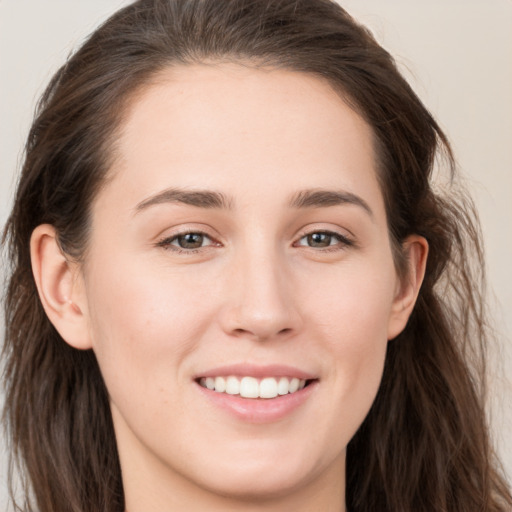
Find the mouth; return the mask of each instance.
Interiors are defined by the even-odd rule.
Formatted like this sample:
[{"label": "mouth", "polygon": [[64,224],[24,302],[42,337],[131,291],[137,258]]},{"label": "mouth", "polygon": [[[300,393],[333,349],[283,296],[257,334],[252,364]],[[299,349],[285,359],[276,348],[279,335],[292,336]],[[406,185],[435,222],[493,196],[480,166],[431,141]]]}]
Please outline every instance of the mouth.
[{"label": "mouth", "polygon": [[248,424],[265,424],[278,422],[297,414],[311,403],[310,397],[318,392],[320,379],[316,374],[310,373],[293,366],[277,364],[258,365],[242,363],[209,369],[195,375],[194,379],[197,389],[211,411],[222,411],[230,417]]},{"label": "mouth", "polygon": [[314,379],[301,379],[297,377],[286,376],[257,378],[252,376],[239,376],[230,375],[226,376],[217,376],[201,377],[196,380],[201,387],[219,393],[230,395],[237,395],[242,398],[251,399],[272,399],[283,396],[290,395],[302,390],[311,383]]}]

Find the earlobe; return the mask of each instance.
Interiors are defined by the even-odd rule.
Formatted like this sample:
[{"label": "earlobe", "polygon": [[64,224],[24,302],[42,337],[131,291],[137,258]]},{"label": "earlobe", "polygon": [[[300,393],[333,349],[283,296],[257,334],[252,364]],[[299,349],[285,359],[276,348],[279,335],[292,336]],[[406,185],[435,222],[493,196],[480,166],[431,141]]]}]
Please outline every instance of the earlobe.
[{"label": "earlobe", "polygon": [[78,264],[69,261],[63,253],[58,242],[55,228],[47,223],[37,227],[32,233],[30,246],[32,269],[39,296],[44,309],[49,319],[64,340],[70,345],[78,349],[90,349],[91,345],[89,338],[86,318],[84,314],[85,308],[85,299],[78,272]]},{"label": "earlobe", "polygon": [[428,243],[426,239],[418,235],[411,235],[403,242],[402,249],[407,261],[407,270],[406,274],[400,281],[392,307],[388,328],[388,339],[391,340],[400,334],[405,327],[414,307],[424,278],[428,253]]}]

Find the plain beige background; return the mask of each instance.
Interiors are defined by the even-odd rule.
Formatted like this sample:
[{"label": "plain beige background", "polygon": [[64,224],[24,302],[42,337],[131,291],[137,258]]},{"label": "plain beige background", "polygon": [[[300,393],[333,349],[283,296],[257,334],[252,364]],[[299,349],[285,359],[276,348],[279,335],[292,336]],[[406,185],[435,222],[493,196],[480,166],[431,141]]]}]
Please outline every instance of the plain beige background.
[{"label": "plain beige background", "polygon": [[[498,452],[502,456],[510,480],[512,472],[512,320],[509,315],[512,299],[512,0],[340,0],[341,4],[357,19],[370,27],[378,39],[396,58],[406,76],[448,134],[454,146],[460,165],[466,174],[480,210],[487,250],[489,281],[493,291],[489,299],[496,323],[500,347],[494,354],[492,418]],[[0,224],[3,225],[8,214],[22,148],[30,123],[36,100],[53,73],[66,57],[97,24],[119,7],[130,2],[119,0],[0,0]],[[6,508],[6,477],[5,454],[0,451],[0,512]]]}]

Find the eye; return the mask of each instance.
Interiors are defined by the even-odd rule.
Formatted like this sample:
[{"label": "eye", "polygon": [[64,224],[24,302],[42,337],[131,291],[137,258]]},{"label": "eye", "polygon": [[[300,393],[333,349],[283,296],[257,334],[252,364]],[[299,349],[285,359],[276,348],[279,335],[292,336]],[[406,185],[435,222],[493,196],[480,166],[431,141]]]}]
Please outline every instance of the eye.
[{"label": "eye", "polygon": [[317,231],[308,234],[299,239],[296,245],[318,249],[335,248],[341,248],[352,245],[352,241],[346,237],[338,233],[326,231]]},{"label": "eye", "polygon": [[207,236],[201,233],[185,233],[187,234],[178,235],[172,240],[171,245],[176,245],[184,249],[195,249],[204,246],[205,241],[209,240]]},{"label": "eye", "polygon": [[200,232],[188,232],[184,233],[181,233],[164,239],[158,242],[158,246],[177,251],[189,252],[209,246],[215,245],[215,243],[207,234]]}]

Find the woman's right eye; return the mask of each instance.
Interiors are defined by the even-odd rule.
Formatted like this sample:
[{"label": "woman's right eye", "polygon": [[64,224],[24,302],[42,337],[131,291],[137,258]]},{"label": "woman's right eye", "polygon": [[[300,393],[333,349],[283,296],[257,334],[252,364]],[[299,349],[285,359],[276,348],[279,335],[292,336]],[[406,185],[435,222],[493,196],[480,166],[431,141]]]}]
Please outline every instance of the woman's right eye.
[{"label": "woman's right eye", "polygon": [[159,241],[157,245],[167,249],[185,252],[191,252],[209,246],[215,245],[214,241],[206,234],[201,232],[188,232],[174,235],[163,239],[164,240]]}]

